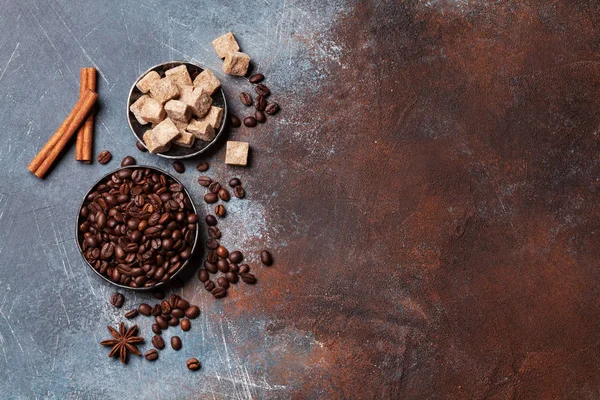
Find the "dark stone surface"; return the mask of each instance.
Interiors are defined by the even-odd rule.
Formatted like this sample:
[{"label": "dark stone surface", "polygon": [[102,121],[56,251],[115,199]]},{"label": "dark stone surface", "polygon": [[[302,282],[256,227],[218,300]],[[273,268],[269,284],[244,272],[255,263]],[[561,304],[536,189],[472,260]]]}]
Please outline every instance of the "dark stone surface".
[{"label": "dark stone surface", "polygon": [[[5,2],[0,17],[0,139],[0,390],[3,398],[278,398],[469,398],[600,398],[598,327],[599,197],[599,9],[596,1],[542,2],[437,1],[369,2],[265,1],[259,2],[95,2],[89,1]],[[244,182],[248,198],[229,201],[227,217],[219,224],[226,247],[243,250],[259,281],[254,287],[238,283],[226,299],[214,300],[193,275],[178,292],[203,310],[189,332],[169,331],[183,338],[180,352],[165,349],[154,364],[134,357],[126,367],[106,357],[108,350],[97,344],[131,307],[152,297],[128,292],[121,311],[108,305],[111,289],[84,266],[73,238],[78,203],[91,184],[130,153],[140,162],[170,170],[170,162],[136,150],[124,116],[127,91],[141,70],[170,59],[194,60],[214,70],[222,81],[234,113],[243,118],[245,109],[235,100],[240,91],[252,89],[245,80],[224,76],[210,40],[231,29],[283,109],[258,128],[229,131],[228,138],[251,142],[250,168],[225,167],[223,145],[206,157],[212,165],[206,174],[224,183],[238,175]],[[25,167],[69,111],[78,95],[78,68],[96,65],[101,72],[94,154],[108,148],[114,157],[107,166],[77,164],[72,146],[46,180],[37,180]],[[186,161],[186,173],[180,177],[199,205],[205,189],[198,185],[194,161]],[[146,351],[149,347],[151,320],[137,316]],[[273,252],[275,266],[259,267],[259,253],[265,246]],[[202,370],[190,373],[184,363],[190,356],[201,360]]]}]

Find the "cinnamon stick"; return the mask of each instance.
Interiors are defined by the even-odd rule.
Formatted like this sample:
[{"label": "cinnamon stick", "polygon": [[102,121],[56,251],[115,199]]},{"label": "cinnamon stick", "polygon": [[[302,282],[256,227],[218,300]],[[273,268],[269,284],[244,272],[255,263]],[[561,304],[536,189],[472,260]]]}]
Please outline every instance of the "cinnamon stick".
[{"label": "cinnamon stick", "polygon": [[[94,113],[93,109],[89,114],[83,126],[78,131],[76,143],[76,154],[75,156],[76,160],[82,161],[86,163],[91,163],[92,157],[92,143],[94,127]],[[96,68],[82,68],[80,72],[80,95],[81,97],[85,89],[96,91]]]},{"label": "cinnamon stick", "polygon": [[98,97],[96,93],[87,89],[79,99],[70,113],[57,130],[31,162],[27,168],[39,178],[43,178],[53,163],[80,126],[95,103]]}]

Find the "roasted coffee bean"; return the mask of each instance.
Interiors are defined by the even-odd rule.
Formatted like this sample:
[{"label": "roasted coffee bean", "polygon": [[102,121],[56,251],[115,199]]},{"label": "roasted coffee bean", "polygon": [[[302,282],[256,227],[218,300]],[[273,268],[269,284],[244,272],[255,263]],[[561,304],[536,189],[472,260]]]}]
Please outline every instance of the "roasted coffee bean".
[{"label": "roasted coffee bean", "polygon": [[177,336],[172,336],[171,339],[171,347],[175,350],[180,350],[182,346],[182,342],[180,338]]},{"label": "roasted coffee bean", "polygon": [[179,323],[179,318],[175,317],[176,316],[171,316],[171,317],[168,321],[168,325],[171,326],[177,326]]},{"label": "roasted coffee bean", "polygon": [[218,197],[216,193],[212,193],[212,192],[204,195],[204,201],[209,204],[215,203],[218,201]]},{"label": "roasted coffee bean", "polygon": [[259,111],[264,111],[267,105],[267,101],[265,97],[260,95],[256,97],[254,104],[256,110]]},{"label": "roasted coffee bean", "polygon": [[224,206],[220,204],[216,206],[215,207],[215,212],[216,216],[220,217],[224,217],[226,213],[226,210]]},{"label": "roasted coffee bean", "polygon": [[217,262],[217,266],[218,270],[224,273],[225,273],[229,271],[229,264],[227,260],[226,259],[222,259]]},{"label": "roasted coffee bean", "polygon": [[228,280],[226,279],[227,278],[222,276],[218,278],[217,281],[218,286],[225,288],[225,289],[229,288],[230,285]]},{"label": "roasted coffee bean", "polygon": [[121,165],[121,167],[136,165],[136,160],[131,156],[127,156],[122,160]]},{"label": "roasted coffee bean", "polygon": [[163,316],[159,315],[155,317],[155,321],[159,326],[163,330],[168,328],[168,322]]},{"label": "roasted coffee bean", "polygon": [[191,305],[185,312],[185,316],[190,319],[194,319],[199,316],[200,312],[200,309],[195,305]]},{"label": "roasted coffee bean", "polygon": [[265,113],[262,111],[259,110],[255,111],[255,119],[258,121],[256,122],[262,123],[266,122],[267,119]]},{"label": "roasted coffee bean", "polygon": [[239,273],[239,268],[238,264],[232,263],[230,263],[229,266],[229,270],[232,272],[237,273],[235,274]]},{"label": "roasted coffee bean", "polygon": [[152,307],[149,305],[145,303],[143,303],[138,306],[138,310],[140,313],[141,314],[145,316],[150,316],[152,312]]},{"label": "roasted coffee bean", "polygon": [[183,331],[189,331],[191,328],[191,323],[189,319],[185,318],[181,320],[180,326]]},{"label": "roasted coffee bean", "polygon": [[254,275],[250,273],[241,273],[240,276],[241,280],[247,284],[254,284],[256,283],[256,279]]},{"label": "roasted coffee bean", "polygon": [[185,167],[183,163],[181,161],[177,160],[178,161],[173,162],[173,167],[176,172],[180,173],[184,173],[185,171]]},{"label": "roasted coffee bean", "polygon": [[229,261],[231,261],[233,263],[239,264],[243,259],[243,254],[239,251],[234,251],[229,254]]},{"label": "roasted coffee bean", "polygon": [[171,311],[171,307],[170,303],[166,300],[164,300],[160,303],[161,309],[163,314],[169,314]]},{"label": "roasted coffee bean", "polygon": [[229,272],[226,274],[226,278],[230,283],[234,284],[238,282],[238,275],[234,272]]},{"label": "roasted coffee bean", "polygon": [[100,255],[100,257],[104,260],[110,259],[112,257],[114,250],[114,244],[109,242],[103,244]]},{"label": "roasted coffee bean", "polygon": [[209,281],[204,282],[204,286],[207,291],[210,291],[214,289],[215,287],[215,283],[211,280],[207,280]]},{"label": "roasted coffee bean", "polygon": [[159,350],[160,350],[164,349],[165,345],[163,338],[159,335],[156,335],[152,337],[151,342],[154,347]]},{"label": "roasted coffee bean", "polygon": [[270,93],[270,89],[269,91],[268,87],[261,83],[259,83],[259,84],[255,86],[255,92],[259,95],[264,96],[268,96]]},{"label": "roasted coffee bean", "polygon": [[185,316],[185,311],[181,309],[177,308],[172,310],[171,315],[178,318],[181,318]]},{"label": "roasted coffee bean", "polygon": [[233,190],[235,197],[240,198],[240,199],[245,197],[245,191],[241,184],[237,186],[233,188],[235,189]]},{"label": "roasted coffee bean", "polygon": [[217,193],[220,199],[224,201],[229,201],[230,199],[230,195],[228,190],[224,188],[221,188]]},{"label": "roasted coffee bean", "polygon": [[260,73],[258,73],[253,75],[249,78],[249,82],[255,84],[260,82],[264,79],[264,75]]},{"label": "roasted coffee bean", "polygon": [[257,122],[255,118],[251,116],[248,116],[244,118],[243,122],[245,126],[250,127],[255,127],[257,124]]},{"label": "roasted coffee bean", "polygon": [[237,186],[241,185],[241,183],[240,179],[236,178],[232,178],[229,182],[229,186],[233,188],[235,188]]},{"label": "roasted coffee bean", "polygon": [[239,98],[240,96],[240,101],[246,106],[251,106],[252,104],[252,98],[250,94],[245,92],[241,92]]},{"label": "roasted coffee bean", "polygon": [[207,270],[205,269],[200,269],[198,273],[198,278],[200,281],[204,283],[205,282],[209,279],[209,274]]},{"label": "roasted coffee bean", "polygon": [[176,308],[176,305],[179,298],[179,296],[175,294],[171,294],[168,301],[171,308]]},{"label": "roasted coffee bean", "polygon": [[160,335],[162,332],[162,330],[158,324],[154,323],[153,325],[152,323],[152,330],[156,335]]},{"label": "roasted coffee bean", "polygon": [[147,148],[139,141],[136,140],[136,147],[142,152],[147,152]]},{"label": "roasted coffee bean", "polygon": [[159,355],[158,351],[155,349],[151,349],[147,351],[144,354],[145,359],[149,361],[155,361],[157,358],[158,360]]},{"label": "roasted coffee bean", "polygon": [[116,292],[112,294],[110,298],[110,302],[113,306],[117,308],[121,308],[123,306],[124,300],[124,296],[121,294]]},{"label": "roasted coffee bean", "polygon": [[265,113],[272,115],[276,114],[279,110],[280,108],[278,104],[279,103],[274,102],[270,102],[265,109]]},{"label": "roasted coffee bean", "polygon": [[192,214],[188,214],[187,219],[187,223],[190,224],[195,224],[197,223],[199,219],[197,215],[198,214],[190,213]]},{"label": "roasted coffee bean", "polygon": [[190,307],[190,306],[189,302],[181,298],[177,300],[176,304],[176,308],[180,309],[185,310]]},{"label": "roasted coffee bean", "polygon": [[216,250],[217,255],[222,258],[227,258],[229,254],[227,249],[223,246],[219,246]]},{"label": "roasted coffee bean", "polygon": [[270,252],[266,250],[263,250],[260,255],[261,261],[264,265],[269,266],[271,266],[273,262],[273,260],[272,256]]},{"label": "roasted coffee bean", "polygon": [[241,125],[241,121],[237,116],[232,114],[230,117],[230,122],[233,128],[239,128]]},{"label": "roasted coffee bean", "polygon": [[191,359],[187,360],[186,365],[189,370],[195,371],[200,369],[201,367],[201,363],[195,358],[189,358]]},{"label": "roasted coffee bean", "polygon": [[97,161],[101,164],[106,164],[111,160],[112,156],[112,155],[109,150],[105,150],[101,152],[100,152],[97,157]]},{"label": "roasted coffee bean", "polygon": [[[209,236],[213,238],[218,239],[221,237],[221,233],[219,229],[215,226],[209,226],[208,231]],[[213,217],[216,221],[216,219],[213,215]]]},{"label": "roasted coffee bean", "polygon": [[211,292],[212,295],[216,298],[222,298],[226,296],[227,292],[225,288],[221,287],[215,287]]},{"label": "roasted coffee bean", "polygon": [[243,264],[239,266],[239,274],[243,274],[249,272],[250,270],[250,268],[248,264]]},{"label": "roasted coffee bean", "polygon": [[138,314],[138,310],[134,308],[127,312],[125,315],[126,318],[131,319],[137,316]]},{"label": "roasted coffee bean", "polygon": [[206,176],[200,176],[198,179],[198,183],[202,186],[207,187],[212,183],[212,179]]},{"label": "roasted coffee bean", "polygon": [[[213,274],[217,272],[218,270],[217,262],[209,262],[208,260],[204,262],[204,266],[205,268],[208,272]],[[205,282],[204,280],[203,282]]]},{"label": "roasted coffee bean", "polygon": [[201,172],[207,171],[209,168],[209,163],[205,161],[201,161],[196,167],[197,170]]},{"label": "roasted coffee bean", "polygon": [[212,227],[216,225],[217,225],[218,221],[216,217],[210,214],[205,217],[205,221],[208,226]]},{"label": "roasted coffee bean", "polygon": [[216,239],[210,238],[206,241],[207,248],[212,249],[210,250],[215,250],[219,247],[219,243]]},{"label": "roasted coffee bean", "polygon": [[218,260],[218,256],[216,252],[217,251],[209,251],[207,255],[207,261],[208,261],[212,263],[216,263]]},{"label": "roasted coffee bean", "polygon": [[221,188],[221,186],[219,182],[213,182],[209,185],[209,189],[211,193],[213,193],[217,194]]}]

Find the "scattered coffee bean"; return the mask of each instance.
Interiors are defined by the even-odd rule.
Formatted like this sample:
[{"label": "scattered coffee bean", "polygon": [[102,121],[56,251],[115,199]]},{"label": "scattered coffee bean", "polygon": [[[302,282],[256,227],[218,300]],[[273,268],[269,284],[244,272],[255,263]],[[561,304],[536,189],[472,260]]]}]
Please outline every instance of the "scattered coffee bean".
[{"label": "scattered coffee bean", "polygon": [[151,349],[147,351],[144,354],[145,359],[149,361],[155,361],[157,358],[158,360],[159,355],[158,351],[155,349]]},{"label": "scattered coffee bean", "polygon": [[216,250],[217,255],[222,258],[227,258],[229,254],[227,249],[223,246],[219,246]]},{"label": "scattered coffee bean", "polygon": [[233,188],[235,189],[233,190],[235,197],[240,198],[240,199],[245,197],[245,192],[244,188],[240,185],[237,186]]},{"label": "scattered coffee bean", "polygon": [[206,176],[200,176],[198,179],[198,183],[202,186],[207,187],[212,183],[212,179]]},{"label": "scattered coffee bean", "polygon": [[171,306],[169,302],[170,301],[164,300],[160,303],[161,309],[163,314],[169,314],[171,311]]},{"label": "scattered coffee bean", "polygon": [[207,270],[205,269],[200,269],[198,273],[198,278],[200,281],[204,283],[205,282],[209,279],[209,275]]},{"label": "scattered coffee bean", "polygon": [[177,301],[176,306],[177,309],[185,310],[190,307],[190,306],[189,302],[183,299],[179,298]]},{"label": "scattered coffee bean", "polygon": [[225,201],[229,201],[230,199],[230,195],[228,190],[224,188],[221,188],[217,193],[221,200]]},{"label": "scattered coffee bean", "polygon": [[215,212],[216,216],[220,217],[224,217],[226,213],[226,210],[224,206],[220,204],[215,207]]},{"label": "scattered coffee bean", "polygon": [[232,178],[229,182],[229,186],[233,188],[237,186],[241,185],[241,183],[240,179],[236,178]]},{"label": "scattered coffee bean", "polygon": [[213,274],[217,272],[218,270],[217,262],[211,262],[207,260],[206,262],[205,260],[204,266],[205,268],[208,272]]},{"label": "scattered coffee bean", "polygon": [[100,152],[97,157],[97,161],[101,164],[106,164],[111,160],[112,156],[112,155],[109,150],[105,150],[101,152]]},{"label": "scattered coffee bean", "polygon": [[175,294],[171,294],[169,298],[169,306],[170,304],[171,308],[175,308],[176,306],[176,304],[179,298],[179,296]]},{"label": "scattered coffee bean", "polygon": [[177,336],[172,336],[171,339],[171,347],[175,350],[180,350],[182,346],[182,342],[180,338]]},{"label": "scattered coffee bean", "polygon": [[256,283],[256,279],[254,275],[250,273],[241,273],[240,276],[241,280],[247,284],[254,284]]},{"label": "scattered coffee bean", "polygon": [[208,231],[209,236],[213,238],[218,239],[221,237],[221,233],[219,229],[215,226],[209,226]]},{"label": "scattered coffee bean", "polygon": [[139,141],[136,141],[136,147],[142,152],[146,152],[148,151],[146,147]]},{"label": "scattered coffee bean", "polygon": [[164,349],[165,345],[163,338],[159,335],[154,335],[151,341],[151,342],[154,347],[159,350],[160,350]]},{"label": "scattered coffee bean", "polygon": [[131,156],[127,156],[122,160],[121,165],[121,167],[136,165],[136,160]]},{"label": "scattered coffee bean", "polygon": [[127,319],[131,319],[137,316],[138,314],[138,310],[134,308],[135,309],[132,309],[125,314],[125,316]]},{"label": "scattered coffee bean", "polygon": [[181,309],[177,308],[172,310],[171,315],[177,318],[183,318],[185,315],[185,311]]},{"label": "scattered coffee bean", "polygon": [[260,95],[256,97],[254,104],[256,110],[260,111],[264,111],[267,105],[267,101],[265,97]]},{"label": "scattered coffee bean", "polygon": [[255,86],[255,92],[259,95],[264,96],[268,96],[270,93],[270,89],[269,91],[268,87],[261,83],[259,83],[259,84]]},{"label": "scattered coffee bean", "polygon": [[239,251],[234,251],[229,254],[229,261],[231,261],[233,263],[239,264],[243,259],[243,254]]},{"label": "scattered coffee bean", "polygon": [[218,256],[216,252],[217,251],[209,251],[207,257],[207,261],[212,263],[216,263],[218,260]]},{"label": "scattered coffee bean", "polygon": [[168,328],[168,321],[161,315],[159,315],[155,317],[155,322],[158,324],[160,328],[164,330]]},{"label": "scattered coffee bean", "polygon": [[218,197],[216,193],[213,193],[211,192],[204,195],[204,201],[209,204],[215,203],[218,201]]},{"label": "scattered coffee bean", "polygon": [[[211,292],[212,295],[216,298],[222,298],[226,296],[226,289],[223,287],[215,287]],[[226,279],[225,282],[227,282]]]},{"label": "scattered coffee bean", "polygon": [[121,308],[124,302],[124,296],[121,294],[116,292],[112,294],[110,298],[110,302],[113,306],[117,308]]},{"label": "scattered coffee bean", "polygon": [[258,110],[256,111],[255,112],[255,118],[257,122],[262,123],[266,122],[266,116],[264,112],[259,110]]},{"label": "scattered coffee bean", "polygon": [[171,317],[168,321],[168,325],[173,327],[178,325],[179,323],[179,318],[175,317],[176,316],[171,316]]},{"label": "scattered coffee bean", "polygon": [[180,161],[178,160],[173,163],[173,168],[174,168],[176,172],[180,173],[184,173],[185,171],[185,167],[183,163]]},{"label": "scattered coffee bean", "polygon": [[241,92],[239,98],[240,96],[240,101],[246,106],[251,106],[252,104],[252,99],[251,95],[245,92]]},{"label": "scattered coffee bean", "polygon": [[217,281],[218,286],[222,287],[226,289],[229,288],[230,285],[229,282],[225,277],[222,276],[218,278]]},{"label": "scattered coffee bean", "polygon": [[182,318],[180,325],[182,330],[185,331],[189,331],[191,328],[191,323],[189,319],[185,318],[183,320]]},{"label": "scattered coffee bean", "polygon": [[232,114],[230,117],[230,121],[232,126],[235,128],[237,128],[241,126],[241,120],[236,116]]},{"label": "scattered coffee bean", "polygon": [[209,281],[204,282],[204,286],[207,291],[212,291],[215,287],[215,283],[211,280],[207,280]]},{"label": "scattered coffee bean", "polygon": [[209,163],[205,161],[201,161],[196,167],[197,170],[201,172],[207,171],[209,168]]},{"label": "scattered coffee bean", "polygon": [[239,272],[239,268],[238,264],[234,263],[230,263],[229,266],[229,270],[237,274]]},{"label": "scattered coffee bean", "polygon": [[161,308],[159,304],[157,304],[152,308],[151,315],[155,317],[159,316],[162,312]]},{"label": "scattered coffee bean", "polygon": [[272,256],[269,251],[265,250],[263,250],[260,255],[261,261],[264,265],[269,266],[271,266],[273,262],[273,260]]},{"label": "scattered coffee bean", "polygon": [[161,300],[165,298],[165,293],[163,290],[159,289],[152,291],[152,296],[156,298],[157,299]]},{"label": "scattered coffee bean", "polygon": [[153,325],[152,323],[152,330],[156,335],[160,335],[162,332],[162,330],[158,324],[154,323]]},{"label": "scattered coffee bean", "polygon": [[195,305],[191,305],[185,312],[185,316],[190,319],[194,319],[199,316],[200,312],[200,309]]},{"label": "scattered coffee bean", "polygon": [[249,78],[249,82],[255,84],[260,82],[264,79],[264,75],[262,74],[258,73],[253,75]]},{"label": "scattered coffee bean", "polygon": [[265,112],[270,115],[274,115],[275,114],[279,111],[280,107],[279,107],[278,103],[274,102],[270,103],[269,103],[265,109]]},{"label": "scattered coffee bean", "polygon": [[229,271],[229,264],[227,260],[226,259],[222,259],[217,262],[217,266],[218,270],[224,273],[225,273]]},{"label": "scattered coffee bean", "polygon": [[247,116],[243,121],[244,125],[248,127],[255,127],[257,124],[257,122],[255,118],[251,116]]},{"label": "scattered coffee bean", "polygon": [[186,365],[189,370],[195,371],[200,369],[201,367],[201,363],[195,358],[189,358],[191,359],[187,360]]},{"label": "scattered coffee bean", "polygon": [[215,250],[219,247],[219,243],[216,239],[212,238],[208,238],[210,239],[207,239],[206,244],[207,248],[212,249],[210,250]]},{"label": "scattered coffee bean", "polygon": [[234,284],[238,282],[238,275],[234,272],[229,272],[226,274],[226,278],[230,283]]},{"label": "scattered coffee bean", "polygon": [[[205,219],[206,224],[210,227],[217,225],[218,221],[216,217],[210,214],[206,216]],[[209,232],[210,234],[210,229]]]},{"label": "scattered coffee bean", "polygon": [[209,189],[211,193],[215,193],[216,194],[221,190],[221,186],[219,182],[214,182],[209,185]]},{"label": "scattered coffee bean", "polygon": [[248,264],[241,264],[239,268],[239,274],[243,274],[249,272],[250,270],[250,268]]},{"label": "scattered coffee bean", "polygon": [[152,312],[152,307],[149,305],[145,303],[143,303],[138,306],[138,310],[140,313],[141,314],[145,316],[150,316]]}]

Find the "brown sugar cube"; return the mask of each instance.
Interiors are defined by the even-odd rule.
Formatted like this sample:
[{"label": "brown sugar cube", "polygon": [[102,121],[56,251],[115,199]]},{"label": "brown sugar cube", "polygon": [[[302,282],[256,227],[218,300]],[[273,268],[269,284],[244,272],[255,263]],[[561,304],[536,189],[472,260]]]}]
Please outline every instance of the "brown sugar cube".
[{"label": "brown sugar cube", "polygon": [[199,74],[193,82],[194,88],[201,88],[209,93],[209,96],[213,94],[215,90],[221,86],[220,82],[213,73],[209,70],[205,70]]},{"label": "brown sugar cube", "polygon": [[139,115],[142,119],[152,123],[160,123],[165,117],[165,111],[161,103],[150,97],[146,96],[141,106]]},{"label": "brown sugar cube", "polygon": [[225,57],[222,67],[223,72],[228,74],[240,76],[244,76],[248,69],[250,58],[247,54],[239,52],[232,53],[228,53]]},{"label": "brown sugar cube", "polygon": [[189,148],[193,146],[195,140],[195,136],[191,133],[187,131],[183,130],[184,131],[180,131],[180,135],[179,137],[175,139],[173,143],[180,146]]},{"label": "brown sugar cube", "polygon": [[178,85],[192,85],[192,81],[187,69],[186,65],[181,65],[170,69],[165,71],[165,75],[173,82]]},{"label": "brown sugar cube", "polygon": [[173,121],[173,122],[180,132],[181,133],[186,130],[188,125],[188,121],[171,120]]},{"label": "brown sugar cube", "polygon": [[216,129],[219,129],[220,126],[222,121],[223,113],[223,109],[219,107],[215,106],[211,106],[209,112],[202,118],[197,119],[200,121],[205,121]]},{"label": "brown sugar cube", "polygon": [[136,87],[143,93],[147,93],[149,90],[151,85],[155,82],[161,79],[159,74],[155,71],[150,71],[136,83]]},{"label": "brown sugar cube", "polygon": [[180,85],[179,88],[180,89],[180,93],[177,99],[189,105],[191,102],[191,97],[193,93],[194,89],[194,86],[190,85]]},{"label": "brown sugar cube", "polygon": [[200,117],[204,116],[209,110],[212,104],[212,98],[207,92],[200,88],[196,88],[198,89],[194,89],[187,102],[186,102],[191,109],[194,116]]},{"label": "brown sugar cube", "polygon": [[166,118],[152,129],[154,137],[159,141],[161,145],[165,145],[171,142],[180,135],[180,133],[177,127],[170,118]]},{"label": "brown sugar cube", "polygon": [[185,121],[186,123],[190,119],[191,115],[191,110],[186,103],[175,99],[169,101],[165,104],[164,108],[168,117],[173,120]]},{"label": "brown sugar cube", "polygon": [[150,97],[146,95],[143,95],[130,106],[130,110],[136,119],[141,125],[145,125],[149,123],[141,117],[142,107],[144,103],[147,99],[150,99]]},{"label": "brown sugar cube", "polygon": [[154,99],[163,104],[179,95],[179,89],[177,85],[168,78],[162,78],[151,85],[149,90],[150,94]]},{"label": "brown sugar cube", "polygon": [[220,58],[224,58],[228,53],[238,52],[240,48],[232,32],[229,32],[212,41],[212,44]]},{"label": "brown sugar cube", "polygon": [[188,125],[187,130],[191,133],[197,138],[204,141],[212,141],[215,136],[215,130],[211,124],[205,119],[200,120],[192,119]]},{"label": "brown sugar cube", "polygon": [[170,142],[165,145],[161,145],[154,135],[153,129],[150,129],[145,132],[143,136],[143,140],[146,146],[151,153],[156,153],[168,151],[171,146]]},{"label": "brown sugar cube", "polygon": [[247,165],[248,156],[249,148],[249,144],[245,142],[229,141],[228,140],[226,148],[226,156],[225,163],[230,165],[245,166]]}]

